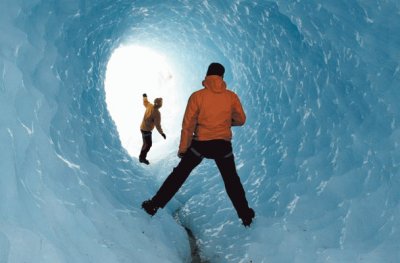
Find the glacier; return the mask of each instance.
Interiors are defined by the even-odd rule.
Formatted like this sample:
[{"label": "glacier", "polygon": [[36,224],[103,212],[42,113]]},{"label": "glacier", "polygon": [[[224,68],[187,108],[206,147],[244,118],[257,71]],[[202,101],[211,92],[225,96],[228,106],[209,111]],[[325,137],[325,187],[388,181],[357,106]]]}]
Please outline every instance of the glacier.
[{"label": "glacier", "polygon": [[[192,262],[186,227],[193,232],[203,262],[342,262],[400,262],[400,22],[400,2],[395,0],[320,1],[316,0],[270,1],[226,0],[216,1],[94,0],[24,1],[0,0],[0,169],[0,262],[18,263],[23,262]],[[177,68],[179,92],[176,96],[186,101],[191,92],[200,88],[208,64],[216,60],[226,66],[226,83],[241,99],[248,118],[244,128],[234,128],[233,144],[238,170],[250,204],[256,211],[256,219],[251,228],[243,228],[223,188],[223,183],[213,162],[205,161],[194,171],[175,198],[152,219],[140,207],[141,202],[153,194],[178,161],[175,148],[149,167],[144,167],[123,148],[114,122],[107,109],[104,86],[107,64],[114,50],[127,43],[137,44],[155,49],[172,57]],[[168,104],[164,103],[163,114],[168,116]],[[177,115],[178,128],[182,116]]]}]

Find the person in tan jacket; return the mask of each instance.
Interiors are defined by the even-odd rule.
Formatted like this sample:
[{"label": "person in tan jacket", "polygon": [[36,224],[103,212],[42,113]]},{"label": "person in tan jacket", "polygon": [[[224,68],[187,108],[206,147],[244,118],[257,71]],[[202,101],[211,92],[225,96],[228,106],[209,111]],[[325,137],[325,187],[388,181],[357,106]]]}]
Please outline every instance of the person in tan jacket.
[{"label": "person in tan jacket", "polygon": [[143,103],[146,109],[140,128],[142,135],[143,143],[139,157],[139,162],[149,165],[149,161],[146,158],[149,151],[152,145],[152,131],[155,126],[157,130],[165,140],[167,135],[165,135],[161,126],[161,114],[159,110],[162,106],[162,98],[156,98],[154,101],[154,105],[148,101],[146,94],[143,94]]},{"label": "person in tan jacket", "polygon": [[205,80],[202,83],[205,88],[195,92],[190,96],[183,119],[178,156],[182,159],[178,165],[166,179],[154,197],[142,203],[142,207],[146,212],[152,216],[156,213],[159,208],[163,208],[177,192],[194,168],[201,163],[203,158],[214,159],[221,174],[224,182],[227,193],[232,202],[235,209],[244,226],[250,226],[255,215],[254,210],[248,206],[244,190],[236,170],[231,142],[232,136],[231,127],[244,125],[246,117],[239,99],[235,93],[227,89],[226,84],[223,79],[225,69],[220,63],[211,63],[208,68]]}]

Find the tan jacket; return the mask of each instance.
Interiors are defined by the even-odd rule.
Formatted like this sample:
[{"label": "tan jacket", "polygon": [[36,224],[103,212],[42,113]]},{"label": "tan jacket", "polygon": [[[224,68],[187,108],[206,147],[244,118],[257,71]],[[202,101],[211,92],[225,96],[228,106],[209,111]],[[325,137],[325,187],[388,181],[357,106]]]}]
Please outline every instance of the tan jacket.
[{"label": "tan jacket", "polygon": [[231,126],[241,126],[245,123],[246,117],[239,99],[235,93],[226,89],[226,84],[220,76],[214,75],[209,75],[203,82],[204,89],[195,92],[190,96],[185,113],[182,125],[181,137],[179,149],[179,153],[185,153],[191,144],[192,139],[203,141],[219,139],[230,141],[232,137]]},{"label": "tan jacket", "polygon": [[143,97],[143,103],[146,108],[146,110],[141,124],[140,129],[144,131],[152,131],[156,126],[156,128],[160,134],[164,133],[161,126],[161,115],[159,109],[160,108],[153,105],[153,104],[148,101],[147,97]]}]

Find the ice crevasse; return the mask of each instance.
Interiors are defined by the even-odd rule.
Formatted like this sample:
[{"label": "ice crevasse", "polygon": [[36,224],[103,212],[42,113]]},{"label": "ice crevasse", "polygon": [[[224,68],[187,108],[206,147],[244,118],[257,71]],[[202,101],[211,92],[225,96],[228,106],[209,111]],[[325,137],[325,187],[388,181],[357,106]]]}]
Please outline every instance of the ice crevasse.
[{"label": "ice crevasse", "polygon": [[[189,243],[183,225],[193,232],[203,260],[214,262],[400,262],[400,103],[400,4],[397,0],[355,1],[196,1],[106,1],[88,1],[67,0],[55,1],[0,1],[0,262],[191,262]],[[226,66],[226,83],[240,96],[247,115],[245,127],[234,129],[233,145],[238,171],[250,202],[257,214],[254,224],[248,230],[241,225],[224,190],[223,183],[214,164],[206,160],[197,168],[171,203],[152,219],[140,209],[140,202],[152,195],[177,162],[174,149],[151,167],[144,167],[122,147],[115,124],[108,111],[105,100],[104,82],[107,63],[115,49],[128,42],[156,49],[174,58],[184,100],[200,86],[209,62],[218,61]],[[168,116],[168,103],[162,113]]]}]

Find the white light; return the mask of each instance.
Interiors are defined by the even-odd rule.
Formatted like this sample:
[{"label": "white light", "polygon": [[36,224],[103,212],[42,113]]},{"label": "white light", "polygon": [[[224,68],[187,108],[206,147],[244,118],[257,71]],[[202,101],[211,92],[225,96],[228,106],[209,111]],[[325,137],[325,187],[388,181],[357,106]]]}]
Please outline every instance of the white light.
[{"label": "white light", "polygon": [[178,82],[173,67],[166,57],[149,48],[137,46],[122,46],[114,51],[108,63],[107,67],[105,83],[106,101],[109,112],[116,125],[122,145],[132,157],[138,157],[142,144],[142,139],[140,131],[140,125],[142,121],[145,109],[143,103],[142,94],[146,93],[150,102],[153,103],[155,98],[163,97],[163,105],[160,110],[162,119],[161,124],[164,131],[167,136],[167,140],[163,139],[156,129],[153,130],[153,146],[148,155],[149,160],[159,159],[168,154],[176,153],[178,149],[178,139],[180,135],[182,117],[184,109],[184,104],[180,89],[177,85]]}]

